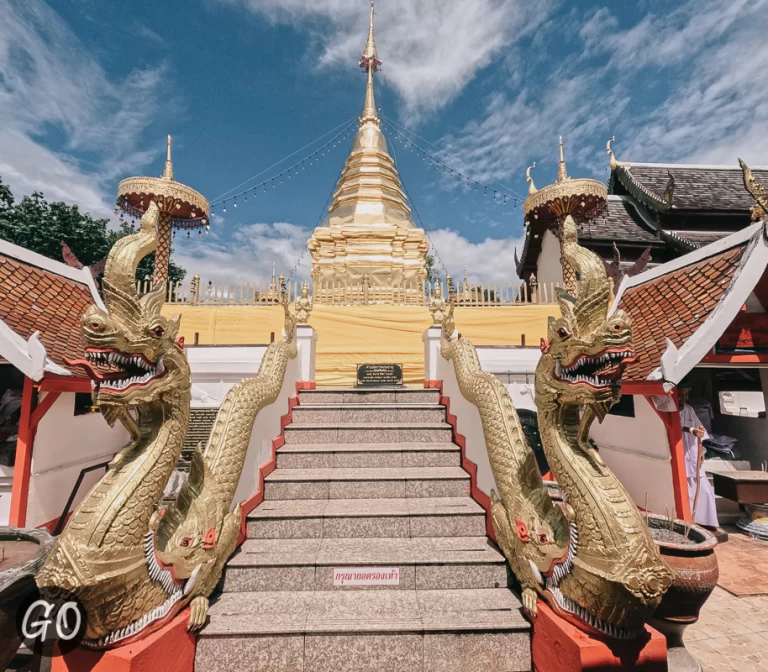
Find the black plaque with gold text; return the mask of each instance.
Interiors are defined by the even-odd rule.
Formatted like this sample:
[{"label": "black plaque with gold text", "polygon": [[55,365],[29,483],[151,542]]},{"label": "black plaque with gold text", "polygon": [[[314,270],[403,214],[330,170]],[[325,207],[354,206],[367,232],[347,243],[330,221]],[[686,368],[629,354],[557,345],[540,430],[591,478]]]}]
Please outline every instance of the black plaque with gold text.
[{"label": "black plaque with gold text", "polygon": [[403,369],[402,364],[359,364],[357,368],[357,379],[356,386],[363,387],[403,386]]}]

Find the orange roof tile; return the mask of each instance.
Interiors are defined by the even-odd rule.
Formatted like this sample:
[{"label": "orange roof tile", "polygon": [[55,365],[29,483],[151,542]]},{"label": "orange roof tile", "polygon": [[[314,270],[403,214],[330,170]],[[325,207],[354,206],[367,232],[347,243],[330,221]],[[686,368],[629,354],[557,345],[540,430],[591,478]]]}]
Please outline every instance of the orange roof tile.
[{"label": "orange roof tile", "polygon": [[628,366],[623,377],[624,381],[646,381],[649,374],[660,366],[661,357],[666,349],[666,338],[670,339],[678,349],[701,326],[726,292],[747,246],[747,242],[693,264],[676,269],[666,274],[639,285],[628,287],[620,298],[620,307],[631,316],[637,360]]},{"label": "orange roof tile", "polygon": [[[94,303],[89,286],[61,276],[12,257],[0,254],[0,315],[0,319],[11,329],[26,340],[36,331],[40,331],[40,340],[45,347],[49,358],[58,365],[71,370],[64,358],[80,358],[84,354],[81,342],[80,321],[85,310]],[[72,371],[76,375],[84,375],[76,371]]]}]

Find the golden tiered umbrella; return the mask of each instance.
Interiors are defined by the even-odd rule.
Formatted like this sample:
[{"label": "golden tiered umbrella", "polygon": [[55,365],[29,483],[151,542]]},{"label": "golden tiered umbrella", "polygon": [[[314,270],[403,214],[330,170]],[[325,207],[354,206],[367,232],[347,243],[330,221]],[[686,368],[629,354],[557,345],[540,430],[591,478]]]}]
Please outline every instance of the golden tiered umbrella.
[{"label": "golden tiered umbrella", "polygon": [[171,135],[167,140],[167,154],[164,171],[160,178],[150,177],[131,177],[119,182],[116,209],[133,217],[140,217],[146,210],[152,201],[156,202],[160,211],[157,234],[158,242],[155,263],[154,282],[167,282],[170,256],[171,236],[172,230],[180,229],[189,230],[196,229],[209,231],[209,205],[207,199],[195,190],[175,180],[171,156]]},{"label": "golden tiered umbrella", "polygon": [[576,290],[575,270],[563,259],[561,233],[564,220],[570,214],[578,224],[594,217],[605,205],[607,197],[607,188],[605,184],[597,180],[586,178],[570,178],[567,173],[564,157],[562,136],[559,141],[559,160],[557,181],[541,189],[536,189],[528,168],[529,195],[524,204],[525,221],[528,228],[537,223],[539,228],[550,228],[560,240],[563,272],[563,280],[566,290],[573,294]]}]

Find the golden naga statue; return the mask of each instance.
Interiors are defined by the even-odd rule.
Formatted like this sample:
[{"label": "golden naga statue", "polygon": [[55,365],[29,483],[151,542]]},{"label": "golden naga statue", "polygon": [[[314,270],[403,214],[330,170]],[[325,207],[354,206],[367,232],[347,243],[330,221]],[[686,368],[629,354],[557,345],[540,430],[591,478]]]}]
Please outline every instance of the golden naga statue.
[{"label": "golden naga statue", "polygon": [[281,388],[288,360],[296,356],[295,323],[285,303],[287,340],[270,344],[255,378],[241,381],[226,394],[205,449],[194,456],[188,481],[183,486],[176,505],[162,514],[158,510],[165,486],[179,458],[189,424],[191,377],[182,339],[176,339],[180,319],[161,316],[165,290],[159,283],[153,292],[139,298],[134,284],[137,263],[156,248],[159,210],[153,202],[141,220],[141,230],[118,241],[108,255],[103,282],[106,312],[93,305],[81,319],[86,358],[72,363],[84,367],[94,383],[94,401],[109,424],[120,421],[131,434],[131,440],[114,458],[107,473],[78,506],[36,578],[39,587],[61,588],[73,593],[85,608],[85,645],[100,649],[125,644],[163,626],[184,607],[191,603],[189,629],[199,629],[206,620],[209,595],[220,579],[224,563],[235,548],[241,523],[239,507],[230,511],[258,410],[275,401]]},{"label": "golden naga statue", "polygon": [[546,457],[567,502],[562,508],[551,501],[506,388],[495,376],[482,371],[474,346],[464,338],[450,339],[454,329],[452,304],[443,323],[442,356],[453,361],[461,394],[478,408],[498,493],[492,491],[492,516],[497,540],[521,586],[524,609],[535,618],[538,598],[542,598],[556,613],[591,634],[619,639],[637,638],[672,581],[672,572],[661,557],[641,515],[624,488],[587,440],[594,419],[602,420],[620,396],[621,372],[635,356],[629,317],[620,309],[609,315],[611,284],[598,257],[578,244],[575,220],[567,216],[563,227],[565,259],[579,272],[582,284],[578,300],[561,290],[558,299],[562,315],[559,319],[549,318],[548,339],[542,340],[542,356],[536,370],[536,400],[540,433]]}]

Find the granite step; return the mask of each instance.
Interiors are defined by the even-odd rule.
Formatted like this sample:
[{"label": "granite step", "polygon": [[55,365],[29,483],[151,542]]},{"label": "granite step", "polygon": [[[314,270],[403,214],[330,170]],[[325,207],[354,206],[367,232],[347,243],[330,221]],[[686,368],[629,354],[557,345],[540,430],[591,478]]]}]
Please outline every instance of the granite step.
[{"label": "granite step", "polygon": [[[247,540],[229,561],[223,587],[224,592],[257,592],[269,590],[295,591],[354,590],[387,590],[476,589],[505,587],[508,583],[506,559],[488,538],[472,537],[402,538],[346,538]],[[392,578],[384,585],[353,585],[337,574],[344,571],[347,577],[359,572],[390,572]]]},{"label": "granite step", "polygon": [[301,423],[293,422],[285,428],[285,444],[301,443],[305,444],[330,443],[371,443],[426,442],[446,443],[452,441],[452,427],[446,422],[427,422],[421,423],[411,422],[341,423]]},{"label": "granite step", "polygon": [[299,398],[300,404],[311,403],[349,403],[353,404],[372,403],[439,403],[439,390],[416,388],[385,389],[335,388],[318,388],[314,390],[303,390],[299,392]]},{"label": "granite step", "polygon": [[379,443],[286,444],[277,451],[277,469],[353,468],[402,467],[445,466],[459,466],[461,461],[461,450],[456,444],[427,442],[417,443],[402,443]]},{"label": "granite step", "polygon": [[459,467],[403,467],[399,468],[338,468],[316,469],[276,469],[264,479],[264,500],[303,500],[409,498],[436,497],[468,497],[470,484],[469,475]]},{"label": "granite step", "polygon": [[445,422],[445,407],[435,403],[402,403],[396,404],[374,403],[301,403],[294,407],[292,412],[293,422],[300,423],[389,423],[393,422],[404,423],[418,423]]},{"label": "granite step", "polygon": [[523,672],[531,669],[530,646],[530,623],[522,616],[520,601],[507,588],[487,589],[377,591],[273,591],[242,593],[224,593],[210,605],[210,623],[199,634],[196,652],[196,669],[208,672],[229,672],[234,669],[257,669],[272,672],[427,672],[455,672],[459,670],[483,670],[489,672]]},{"label": "granite step", "polygon": [[485,537],[486,531],[485,511],[470,497],[425,498],[303,500],[265,500],[247,516],[247,535],[252,539],[343,538],[414,538],[447,536],[468,537]]}]

